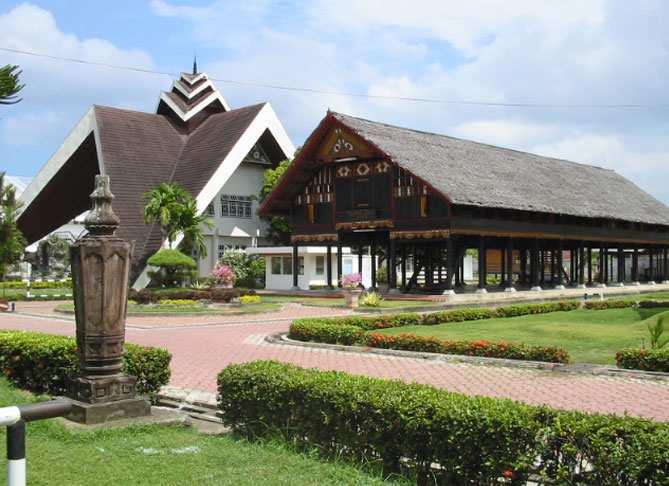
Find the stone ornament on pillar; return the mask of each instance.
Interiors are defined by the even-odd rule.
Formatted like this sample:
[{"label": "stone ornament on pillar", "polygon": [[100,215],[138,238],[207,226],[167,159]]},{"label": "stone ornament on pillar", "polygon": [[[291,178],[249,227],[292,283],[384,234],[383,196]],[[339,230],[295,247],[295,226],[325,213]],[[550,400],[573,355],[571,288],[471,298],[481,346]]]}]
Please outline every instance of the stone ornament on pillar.
[{"label": "stone ornament on pillar", "polygon": [[148,415],[151,407],[146,400],[136,397],[136,381],[134,377],[120,372],[124,350],[126,309],[130,263],[130,244],[113,234],[120,222],[112,209],[111,203],[113,196],[109,188],[109,176],[98,175],[95,179],[95,189],[91,196],[93,207],[84,223],[88,233],[85,237],[75,242],[70,248],[76,323],[77,352],[80,363],[80,372],[68,382],[68,397],[75,400],[70,418],[78,422],[97,423],[115,419]]}]

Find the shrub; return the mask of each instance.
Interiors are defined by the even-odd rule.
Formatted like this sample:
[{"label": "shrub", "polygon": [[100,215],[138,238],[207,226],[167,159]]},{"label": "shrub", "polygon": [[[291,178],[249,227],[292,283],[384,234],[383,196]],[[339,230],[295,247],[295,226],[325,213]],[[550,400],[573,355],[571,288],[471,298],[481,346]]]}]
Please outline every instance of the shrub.
[{"label": "shrub", "polygon": [[164,306],[196,306],[200,303],[196,300],[190,299],[163,299],[158,301],[158,304]]},{"label": "shrub", "polygon": [[355,345],[358,341],[363,332],[362,328],[352,325],[338,324],[293,322],[290,327],[289,334],[290,338],[302,341],[326,343],[331,344]]},{"label": "shrub", "polygon": [[604,310],[608,309],[621,308],[634,307],[636,306],[636,302],[629,300],[617,299],[612,300],[593,300],[585,301],[584,305],[586,309],[597,310]]},{"label": "shrub", "polygon": [[[66,391],[67,378],[74,375],[78,370],[78,359],[76,353],[76,342],[74,338],[24,331],[0,331],[0,370],[14,385],[34,392],[60,395]],[[161,386],[166,385],[171,374],[169,368],[171,354],[164,349],[142,346],[126,343],[121,371],[136,376],[138,392],[154,400]]]},{"label": "shrub", "polygon": [[[31,290],[40,289],[61,289],[59,288],[72,289],[72,282],[70,277],[66,281],[39,281],[31,282]],[[27,285],[25,281],[14,281],[10,282],[0,282],[0,289],[4,288],[7,289],[26,289]]]},{"label": "shrub", "polygon": [[466,309],[461,309],[446,311],[442,311],[425,314],[423,315],[422,324],[427,325],[434,325],[449,322],[460,322],[472,320],[476,320],[488,318],[492,318],[497,316],[496,311],[492,309],[482,308],[464,308]]},{"label": "shrub", "polygon": [[259,284],[257,280],[253,277],[242,277],[236,279],[234,283],[234,288],[241,288],[254,289],[259,288]]},{"label": "shrub", "polygon": [[157,281],[160,286],[178,286],[186,279],[195,277],[196,273],[193,269],[197,266],[195,260],[176,250],[166,249],[158,252],[149,258],[146,262],[150,265],[161,267],[158,272],[149,271],[149,276]]},{"label": "shrub", "polygon": [[233,269],[223,264],[211,270],[210,274],[215,278],[217,282],[227,284],[231,282],[235,279],[236,275]]},{"label": "shrub", "polygon": [[541,346],[483,340],[479,341],[449,341],[441,340],[431,337],[422,337],[411,334],[404,334],[396,336],[374,333],[369,333],[361,336],[360,341],[362,345],[377,348],[415,351],[446,354],[535,361],[559,363],[570,363],[569,355],[566,350],[553,346]]},{"label": "shrub", "polygon": [[665,372],[669,372],[669,349],[644,350],[631,348],[616,351],[616,358],[617,366],[621,368],[637,370]]},{"label": "shrub", "polygon": [[240,302],[243,304],[247,304],[260,302],[260,296],[254,295],[245,295],[240,297]]},{"label": "shrub", "polygon": [[531,474],[547,479],[550,484],[570,485],[665,484],[669,461],[669,425],[635,418],[585,414],[531,406],[509,400],[459,395],[425,385],[358,376],[332,371],[324,372],[271,361],[261,361],[226,367],[218,376],[219,403],[223,422],[244,436],[255,437],[276,434],[305,448],[316,446],[323,454],[376,463],[388,474],[408,473],[419,484],[454,485],[487,484],[525,484]]},{"label": "shrub", "polygon": [[230,302],[233,298],[238,298],[244,295],[256,295],[255,290],[245,289],[215,289],[200,291],[202,290],[173,290],[153,291],[146,289],[138,291],[131,289],[129,292],[129,299],[133,300],[141,304],[155,303],[160,300],[171,299],[186,299],[199,300],[203,299],[210,300],[217,302]]},{"label": "shrub", "polygon": [[369,292],[362,296],[360,300],[360,303],[365,306],[374,307],[379,307],[381,303],[384,299],[378,292]]}]

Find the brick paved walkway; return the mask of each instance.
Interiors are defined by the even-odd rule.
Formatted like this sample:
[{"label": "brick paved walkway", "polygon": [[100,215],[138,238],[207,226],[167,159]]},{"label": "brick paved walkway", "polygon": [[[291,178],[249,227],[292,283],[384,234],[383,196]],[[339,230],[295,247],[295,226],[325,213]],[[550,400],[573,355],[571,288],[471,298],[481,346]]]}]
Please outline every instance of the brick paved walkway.
[{"label": "brick paved walkway", "polygon": [[[171,385],[215,393],[216,374],[228,364],[260,359],[273,359],[321,369],[332,369],[385,378],[395,378],[429,384],[455,392],[513,399],[532,404],[547,404],[554,407],[593,412],[639,415],[669,422],[669,382],[605,376],[435,361],[359,352],[350,352],[268,343],[264,338],[268,334],[287,330],[291,318],[304,316],[342,314],[344,310],[304,307],[289,303],[282,312],[252,316],[128,317],[127,342],[164,347],[173,352]],[[52,316],[47,303],[18,304],[16,314],[0,313],[0,329],[24,329],[61,334],[75,335],[74,317]]]}]

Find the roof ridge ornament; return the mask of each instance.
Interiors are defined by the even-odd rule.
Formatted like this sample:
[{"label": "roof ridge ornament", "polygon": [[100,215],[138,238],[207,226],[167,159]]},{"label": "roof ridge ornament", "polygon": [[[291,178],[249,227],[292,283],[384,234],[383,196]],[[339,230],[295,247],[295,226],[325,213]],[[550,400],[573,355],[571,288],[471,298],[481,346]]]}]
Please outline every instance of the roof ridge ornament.
[{"label": "roof ridge ornament", "polygon": [[198,73],[197,63],[196,52],[194,55],[193,70],[192,74],[195,75]]}]

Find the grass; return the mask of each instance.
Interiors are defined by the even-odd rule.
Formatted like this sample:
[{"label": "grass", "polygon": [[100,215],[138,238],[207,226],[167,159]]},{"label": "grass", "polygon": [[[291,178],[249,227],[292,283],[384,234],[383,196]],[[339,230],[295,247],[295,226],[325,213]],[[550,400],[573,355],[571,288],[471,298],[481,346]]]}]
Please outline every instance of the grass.
[{"label": "grass", "polygon": [[[184,426],[145,425],[122,428],[104,428],[83,432],[70,430],[58,418],[26,424],[27,483],[33,485],[67,484],[73,486],[132,484],[137,485],[226,485],[245,486],[268,485],[323,485],[380,486],[384,484],[382,479],[350,465],[323,461],[313,456],[296,453],[284,444],[272,441],[257,442],[239,441],[230,436],[213,436],[201,435]],[[6,380],[0,378],[0,406],[15,405],[32,401],[31,396],[10,387]],[[6,428],[2,427],[0,433],[0,453],[6,458]],[[401,481],[394,484],[401,486],[409,484]],[[5,484],[4,474],[0,484]]]},{"label": "grass", "polygon": [[669,304],[667,308],[646,309],[628,308],[623,309],[595,310],[580,309],[568,312],[560,312],[454,323],[447,323],[434,326],[414,326],[382,330],[383,334],[396,335],[410,333],[425,337],[430,336],[444,340],[485,340],[515,342],[536,345],[554,345],[568,350],[573,361],[606,364],[615,364],[615,352],[619,349],[629,347],[640,347],[643,337],[647,346],[649,337],[645,320],[669,309]]}]

